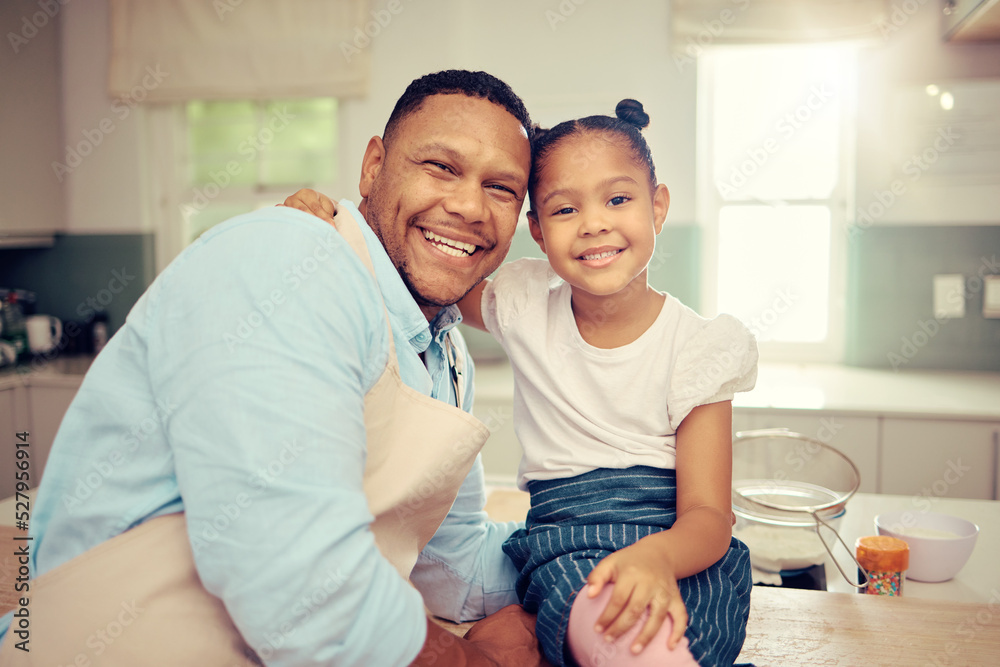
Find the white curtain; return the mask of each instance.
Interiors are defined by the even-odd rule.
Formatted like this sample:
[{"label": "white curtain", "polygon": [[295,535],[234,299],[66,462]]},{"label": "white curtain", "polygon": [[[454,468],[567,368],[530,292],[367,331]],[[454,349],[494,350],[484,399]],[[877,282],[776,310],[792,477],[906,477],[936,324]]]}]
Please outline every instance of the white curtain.
[{"label": "white curtain", "polygon": [[325,96],[346,97],[366,95],[371,71],[368,49],[394,15],[387,11],[377,17],[369,11],[369,0],[111,0],[112,53],[110,62],[109,91],[113,96],[129,95],[137,101],[175,102],[196,99],[264,99]]},{"label": "white curtain", "polygon": [[671,14],[672,44],[679,50],[689,50],[692,46],[705,47],[710,45],[801,42],[869,39],[882,37],[889,12],[889,0],[673,0]]}]

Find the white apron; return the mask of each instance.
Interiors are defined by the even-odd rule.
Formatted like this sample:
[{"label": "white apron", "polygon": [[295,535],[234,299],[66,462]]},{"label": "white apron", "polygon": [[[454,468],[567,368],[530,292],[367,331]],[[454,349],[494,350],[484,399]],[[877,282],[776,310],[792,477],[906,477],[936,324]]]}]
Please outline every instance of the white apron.
[{"label": "white apron", "polygon": [[[152,519],[93,548],[32,581],[30,597],[30,653],[15,649],[17,618],[0,649],[0,665],[48,667],[91,664],[113,667],[232,667],[261,664],[233,624],[221,601],[204,589],[196,571],[183,512]],[[416,392],[402,382],[390,328],[390,355],[385,371],[365,397],[367,452],[364,488],[370,510],[375,518],[372,528],[379,550],[407,580],[418,556],[446,516],[459,489],[489,433],[485,425],[464,411]],[[375,275],[358,223],[342,208],[336,215],[337,229]]]}]

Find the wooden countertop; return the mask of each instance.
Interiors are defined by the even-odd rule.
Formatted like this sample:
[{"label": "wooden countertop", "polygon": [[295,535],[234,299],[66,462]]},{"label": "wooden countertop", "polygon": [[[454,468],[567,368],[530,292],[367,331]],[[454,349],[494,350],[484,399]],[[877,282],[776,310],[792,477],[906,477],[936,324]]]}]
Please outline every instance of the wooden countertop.
[{"label": "wooden countertop", "polygon": [[995,666],[1000,664],[1000,604],[950,602],[903,597],[891,597],[762,587],[758,586],[753,589],[746,641],[738,662],[752,662],[756,667],[787,666],[859,667],[864,664],[890,667],[947,666]]},{"label": "wooden countertop", "polygon": [[[991,580],[982,580],[974,603],[939,598],[948,595],[958,595],[974,582],[957,580],[943,584],[907,582],[908,590],[921,596],[889,597],[754,586],[746,641],[738,662],[751,662],[757,667],[859,667],[864,664],[891,667],[1000,666],[1000,587]],[[496,488],[489,494],[485,510],[496,520],[523,520],[529,506],[527,494],[516,489]],[[860,494],[850,501],[848,516],[854,512],[858,531],[868,525],[874,512],[907,500],[901,497]],[[975,510],[1000,520],[999,502],[942,499],[936,511],[952,511],[960,514]],[[989,542],[984,550],[976,549],[985,567],[996,572]],[[472,624],[456,625],[441,621],[442,626],[461,636]],[[986,570],[969,567],[965,574],[982,574]],[[828,583],[840,575],[828,567]],[[974,517],[987,526],[983,515]],[[847,534],[856,528],[845,524]]]},{"label": "wooden countertop", "polygon": [[[738,663],[751,663],[757,667],[858,667],[869,665],[883,667],[964,666],[996,667],[1000,662],[1000,603],[982,604],[777,588],[754,586],[747,635]],[[460,637],[474,624],[453,624],[438,620],[439,624]]]}]

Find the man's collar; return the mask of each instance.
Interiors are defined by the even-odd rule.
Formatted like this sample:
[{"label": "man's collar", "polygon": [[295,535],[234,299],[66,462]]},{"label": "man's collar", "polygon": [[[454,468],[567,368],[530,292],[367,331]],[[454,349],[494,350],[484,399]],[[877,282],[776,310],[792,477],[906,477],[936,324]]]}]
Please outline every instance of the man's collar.
[{"label": "man's collar", "polygon": [[338,206],[344,207],[358,222],[371,257],[376,277],[382,296],[392,320],[392,324],[397,333],[406,337],[415,351],[421,353],[426,350],[433,338],[450,329],[462,320],[458,307],[453,305],[442,308],[430,323],[417,305],[377,236],[367,223],[352,201],[345,199],[338,202]]}]

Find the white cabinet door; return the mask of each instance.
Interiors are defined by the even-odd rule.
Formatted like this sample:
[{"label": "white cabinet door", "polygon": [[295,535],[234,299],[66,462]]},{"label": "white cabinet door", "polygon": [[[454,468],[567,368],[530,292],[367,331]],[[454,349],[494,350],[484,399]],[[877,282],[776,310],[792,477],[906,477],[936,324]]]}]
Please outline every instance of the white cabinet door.
[{"label": "white cabinet door", "polygon": [[15,240],[50,234],[64,227],[64,172],[52,166],[58,162],[65,170],[67,161],[66,143],[79,142],[81,135],[62,141],[62,118],[60,51],[61,18],[50,13],[61,9],[57,3],[31,0],[6,0],[0,4],[0,25],[4,26],[5,43],[0,52],[0,69],[3,73],[3,101],[0,107],[0,198],[4,205],[0,215],[0,244],[19,245]]},{"label": "white cabinet door", "polygon": [[886,418],[882,424],[881,493],[935,497],[991,499],[996,495],[997,473],[995,443],[1000,424],[958,421]]},{"label": "white cabinet door", "polygon": [[834,447],[851,459],[858,468],[861,476],[860,491],[873,493],[878,492],[878,461],[879,417],[847,416],[835,413],[817,411],[757,410],[736,409],[734,413],[734,431],[758,429],[785,428]]},{"label": "white cabinet door", "polygon": [[32,443],[32,487],[38,485],[60,424],[70,404],[77,392],[78,386],[36,386],[29,387],[29,403]]},{"label": "white cabinet door", "polygon": [[[7,498],[15,493],[16,453],[17,433],[28,432],[31,445],[31,456],[35,455],[27,408],[27,389],[19,385],[0,389],[0,498]],[[31,460],[29,472],[33,485],[37,484],[36,474],[40,480],[40,468],[36,468],[36,462]]]},{"label": "white cabinet door", "polygon": [[995,428],[993,434],[992,450],[993,458],[993,500],[1000,500],[1000,428]]}]

